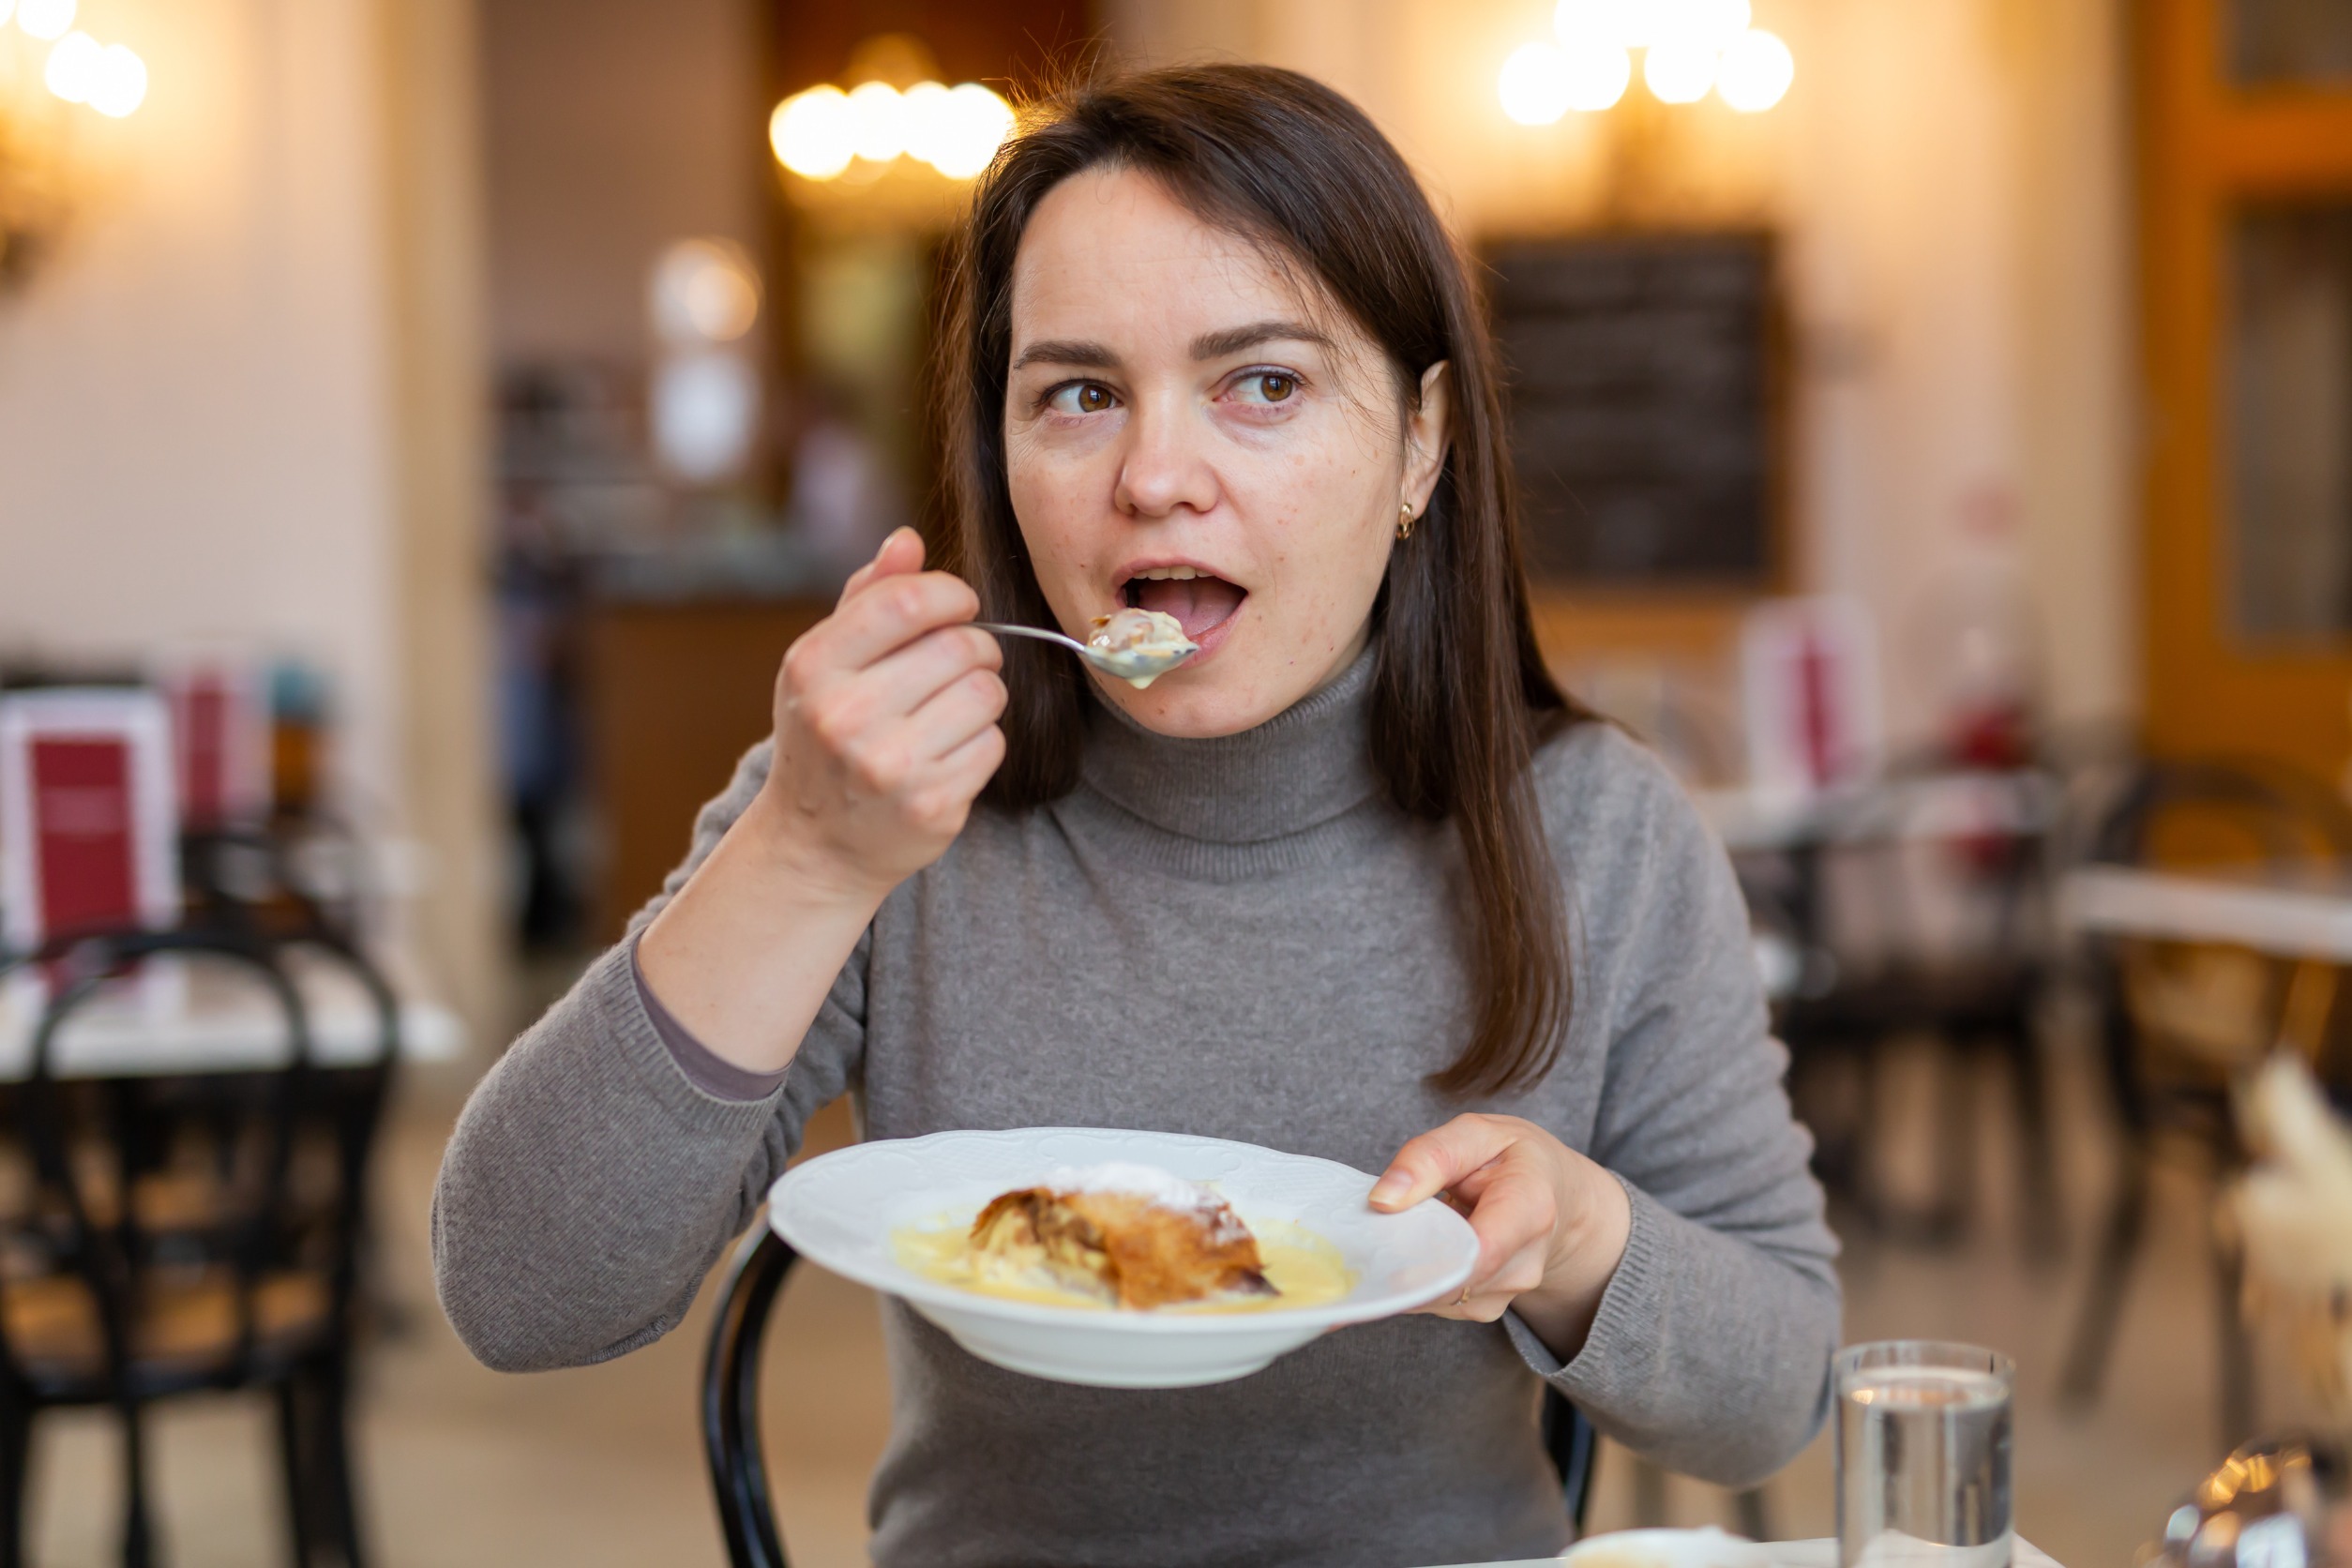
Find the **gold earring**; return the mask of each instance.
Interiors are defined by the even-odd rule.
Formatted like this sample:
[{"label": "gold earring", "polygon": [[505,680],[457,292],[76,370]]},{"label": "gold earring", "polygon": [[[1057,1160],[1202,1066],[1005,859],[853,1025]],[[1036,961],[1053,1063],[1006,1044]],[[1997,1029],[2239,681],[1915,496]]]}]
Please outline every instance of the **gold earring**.
[{"label": "gold earring", "polygon": [[1396,538],[1401,541],[1409,539],[1411,535],[1417,519],[1410,502],[1407,501],[1400,505],[1400,513],[1396,532]]}]

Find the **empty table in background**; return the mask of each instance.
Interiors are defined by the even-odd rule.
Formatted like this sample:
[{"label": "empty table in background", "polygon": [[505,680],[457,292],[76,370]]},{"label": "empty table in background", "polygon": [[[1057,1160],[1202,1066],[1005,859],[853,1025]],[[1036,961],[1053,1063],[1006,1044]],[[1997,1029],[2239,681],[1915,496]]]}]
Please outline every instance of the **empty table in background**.
[{"label": "empty table in background", "polygon": [[2062,923],[2077,932],[2238,946],[2273,957],[2352,965],[2352,883],[2286,874],[2160,871],[2122,867],[2091,867],[2070,873],[2061,883],[2058,908]]},{"label": "empty table in background", "polygon": [[[202,961],[189,965],[180,1004],[158,1007],[136,984],[94,1001],[66,1022],[55,1044],[53,1070],[59,1077],[133,1077],[268,1069],[285,1063],[286,1025],[279,1003],[255,980]],[[337,1068],[368,1066],[379,1060],[383,1022],[374,1001],[348,969],[296,954],[287,964],[304,1006],[313,1065]],[[404,1001],[398,1011],[399,1049],[402,1061],[446,1061],[463,1050],[463,1026],[449,1009],[429,1002]],[[22,1080],[30,1072],[34,1036],[42,1017],[37,1000],[24,989],[0,985],[0,1082]]]}]

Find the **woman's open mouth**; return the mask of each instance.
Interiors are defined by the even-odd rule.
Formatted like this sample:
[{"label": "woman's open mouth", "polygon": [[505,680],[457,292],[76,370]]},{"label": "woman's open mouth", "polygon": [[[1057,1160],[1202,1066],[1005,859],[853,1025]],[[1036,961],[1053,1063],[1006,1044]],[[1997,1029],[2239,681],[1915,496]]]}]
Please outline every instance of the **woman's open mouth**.
[{"label": "woman's open mouth", "polygon": [[1214,646],[1217,632],[1230,622],[1248,595],[1246,589],[1190,565],[1149,567],[1127,579],[1121,591],[1123,605],[1172,615],[1182,626],[1187,638],[1207,651]]}]

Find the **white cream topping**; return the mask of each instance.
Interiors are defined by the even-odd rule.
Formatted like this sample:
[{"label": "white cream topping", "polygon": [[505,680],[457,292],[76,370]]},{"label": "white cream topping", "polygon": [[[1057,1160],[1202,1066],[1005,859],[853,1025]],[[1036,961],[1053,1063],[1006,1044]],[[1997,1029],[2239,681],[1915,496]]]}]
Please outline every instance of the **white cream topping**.
[{"label": "white cream topping", "polygon": [[1126,1162],[1111,1162],[1081,1168],[1061,1167],[1038,1184],[1063,1192],[1118,1192],[1146,1197],[1156,1205],[1182,1212],[1206,1211],[1222,1207],[1224,1201],[1209,1188],[1179,1177],[1160,1168]]}]

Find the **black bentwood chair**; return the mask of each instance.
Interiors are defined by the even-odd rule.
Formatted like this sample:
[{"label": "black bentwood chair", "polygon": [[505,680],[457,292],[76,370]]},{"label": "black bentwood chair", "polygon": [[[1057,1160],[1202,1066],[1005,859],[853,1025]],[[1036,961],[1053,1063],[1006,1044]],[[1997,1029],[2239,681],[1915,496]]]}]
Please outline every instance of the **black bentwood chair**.
[{"label": "black bentwood chair", "polygon": [[[769,1316],[797,1254],[762,1219],[738,1246],[719,1304],[705,1365],[701,1404],[703,1436],[731,1564],[735,1568],[789,1568],[768,1490],[759,1424],[759,1381],[761,1347]],[[1546,1392],[1543,1414],[1543,1440],[1561,1477],[1567,1512],[1580,1535],[1584,1527],[1597,1450],[1596,1432],[1579,1411],[1555,1392]]]},{"label": "black bentwood chair", "polygon": [[[282,945],[246,933],[184,931],[116,933],[59,942],[28,961],[54,962],[61,983],[36,1033],[28,1078],[10,1089],[21,1149],[30,1157],[28,1201],[0,1226],[0,1568],[21,1564],[27,1467],[36,1417],[63,1405],[112,1408],[124,1440],[124,1564],[147,1568],[158,1556],[147,1505],[143,1417],[147,1405],[188,1394],[247,1390],[274,1395],[287,1493],[291,1558],[301,1568],[327,1560],[354,1568],[363,1563],[346,1432],[362,1171],[380,1107],[374,1073],[323,1073],[314,1065],[307,1010],[280,961]],[[264,1069],[150,1078],[58,1078],[53,1058],[60,1028],[130,962],[167,955],[203,957],[243,971],[270,996],[287,1039],[283,1064]],[[387,1061],[398,1022],[387,1010],[380,1018]]]},{"label": "black bentwood chair", "polygon": [[[2097,1401],[2154,1198],[2154,1169],[2167,1154],[2186,1152],[2216,1184],[2224,1184],[2249,1163],[2234,1113],[2234,1088],[2276,1048],[2301,1049],[2341,1106],[2352,1078],[2340,966],[2254,955],[2217,942],[2092,936],[2082,944],[2085,977],[2096,1002],[2108,1083],[2122,1132],[2122,1161],[2059,1384],[2062,1399],[2081,1409]],[[2264,763],[2212,760],[2144,762],[2116,795],[2087,849],[2089,864],[2158,869],[2203,862],[2335,886],[2352,870],[2352,812],[2326,782]],[[2224,1231],[2209,1231],[2219,1346],[2218,1413],[2224,1444],[2239,1444],[2256,1433],[2254,1351],[2243,1314],[2241,1259]]]}]

